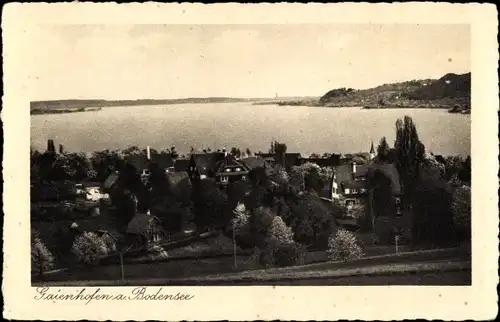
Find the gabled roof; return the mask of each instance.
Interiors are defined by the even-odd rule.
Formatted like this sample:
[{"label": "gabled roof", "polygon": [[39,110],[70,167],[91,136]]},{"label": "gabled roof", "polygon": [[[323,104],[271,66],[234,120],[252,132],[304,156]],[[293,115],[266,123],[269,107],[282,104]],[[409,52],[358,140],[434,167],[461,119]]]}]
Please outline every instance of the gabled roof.
[{"label": "gabled roof", "polygon": [[170,154],[164,153],[160,153],[162,154],[159,154],[152,156],[152,161],[158,164],[159,167],[163,169],[166,169],[170,167],[174,166],[173,160]]},{"label": "gabled roof", "polygon": [[335,175],[336,179],[335,180],[339,185],[347,182],[354,181],[354,178],[367,175],[368,171],[368,167],[365,165],[356,165],[356,173],[352,173],[353,167],[354,166],[347,164],[345,165],[341,165],[334,168],[335,170]]},{"label": "gabled roof", "polygon": [[142,172],[143,169],[147,169],[150,163],[146,155],[142,154],[135,154],[131,155],[128,155],[124,157],[125,162],[130,165],[133,166],[136,170],[136,172]]},{"label": "gabled roof", "polygon": [[151,224],[155,221],[160,221],[157,217],[141,213],[137,213],[132,219],[129,223],[127,227],[127,233],[131,234],[144,235],[147,231]]},{"label": "gabled roof", "polygon": [[[250,169],[246,164],[240,161],[230,157],[218,162],[217,165],[217,171],[216,175],[222,175],[220,174],[232,176],[233,175],[240,175],[243,173],[247,173],[251,170]],[[222,170],[226,168],[239,168],[241,169],[237,172],[226,172]]]},{"label": "gabled roof", "polygon": [[247,165],[250,169],[252,169],[260,167],[264,167],[266,166],[266,162],[264,158],[256,156],[252,156],[254,157],[249,157],[241,159],[240,161]]},{"label": "gabled roof", "polygon": [[207,174],[211,171],[216,171],[217,163],[225,158],[225,157],[224,153],[214,152],[216,153],[208,153],[192,154],[192,158],[200,174]]}]

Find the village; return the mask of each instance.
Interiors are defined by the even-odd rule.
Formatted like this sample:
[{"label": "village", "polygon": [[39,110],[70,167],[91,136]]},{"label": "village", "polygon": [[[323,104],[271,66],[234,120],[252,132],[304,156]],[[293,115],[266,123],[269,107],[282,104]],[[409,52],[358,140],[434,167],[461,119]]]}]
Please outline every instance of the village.
[{"label": "village", "polygon": [[[107,265],[121,265],[121,271],[113,279],[125,279],[124,265],[128,263],[145,263],[137,274],[150,274],[145,267],[184,258],[212,258],[226,256],[230,264],[225,269],[212,264],[211,274],[302,265],[321,262],[347,262],[367,257],[457,246],[470,241],[470,158],[436,156],[417,150],[408,152],[420,154],[418,177],[411,178],[400,165],[411,167],[412,163],[405,163],[397,142],[392,149],[383,137],[376,149],[372,141],[367,143],[367,152],[346,155],[334,153],[307,157],[287,152],[286,144],[273,141],[267,153],[241,152],[238,148],[197,151],[193,149],[187,156],[179,156],[174,147],[160,153],[148,145],[143,150],[133,147],[123,152],[111,151],[96,152],[88,158],[83,154],[65,152],[62,144],[56,152],[54,140],[48,139],[46,152],[31,151],[32,273],[34,281],[83,278],[83,272]],[[412,127],[411,119],[406,119],[402,126]],[[188,269],[181,269],[179,277],[186,277]],[[414,203],[409,194],[421,202]],[[167,271],[159,276],[170,276]]]}]

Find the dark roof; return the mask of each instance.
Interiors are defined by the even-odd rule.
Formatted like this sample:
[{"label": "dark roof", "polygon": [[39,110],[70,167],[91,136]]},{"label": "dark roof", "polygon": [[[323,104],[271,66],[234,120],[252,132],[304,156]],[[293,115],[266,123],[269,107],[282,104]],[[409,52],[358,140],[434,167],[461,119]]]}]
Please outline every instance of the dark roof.
[{"label": "dark roof", "polygon": [[166,169],[173,166],[174,165],[173,160],[170,154],[164,153],[160,153],[162,154],[159,154],[152,156],[152,161],[158,164],[159,167],[163,169]]},{"label": "dark roof", "polygon": [[369,177],[372,178],[375,173],[379,173],[383,175],[390,180],[391,184],[392,194],[402,194],[402,189],[399,174],[395,165],[388,163],[372,163],[369,168]]},{"label": "dark roof", "polygon": [[[217,165],[217,171],[216,175],[230,175],[228,176],[236,175],[240,175],[246,172],[247,174],[250,170],[250,168],[244,163],[232,157],[229,157],[224,160],[218,162]],[[227,168],[239,168],[241,169],[237,172],[225,172],[224,169]]]},{"label": "dark roof", "polygon": [[147,169],[150,163],[146,155],[142,154],[135,154],[131,155],[128,155],[124,157],[125,162],[135,168],[137,172],[142,172],[143,169]]},{"label": "dark roof", "polygon": [[300,165],[300,161],[302,158],[301,154],[299,153],[286,153],[285,156],[285,161],[286,165],[291,166],[293,166]]},{"label": "dark roof", "polygon": [[208,174],[209,171],[216,171],[217,163],[225,158],[225,157],[224,153],[220,153],[216,152],[214,153],[210,153],[192,154],[192,157],[198,170],[200,174]]},{"label": "dark roof", "polygon": [[127,233],[132,234],[144,235],[147,231],[147,230],[153,222],[154,221],[159,219],[157,217],[141,213],[137,213],[132,219],[129,223],[127,227]]},{"label": "dark roof", "polygon": [[249,157],[241,159],[240,161],[247,165],[250,169],[252,169],[260,167],[265,167],[266,163],[265,159],[261,157],[255,156],[253,157]]},{"label": "dark roof", "polygon": [[336,179],[335,180],[339,185],[346,182],[354,181],[354,178],[357,177],[366,175],[368,171],[368,167],[365,165],[356,165],[356,172],[354,175],[352,171],[353,167],[351,163],[346,165],[342,165],[335,167],[335,175]]},{"label": "dark roof", "polygon": [[176,172],[187,171],[189,167],[190,161],[189,159],[177,159],[175,162],[174,167]]}]

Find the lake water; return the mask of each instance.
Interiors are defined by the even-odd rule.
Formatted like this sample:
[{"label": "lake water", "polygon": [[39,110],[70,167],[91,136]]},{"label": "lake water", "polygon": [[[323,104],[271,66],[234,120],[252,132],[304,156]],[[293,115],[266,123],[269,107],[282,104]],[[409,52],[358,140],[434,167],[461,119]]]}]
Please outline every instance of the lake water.
[{"label": "lake water", "polygon": [[397,109],[367,110],[356,108],[285,107],[270,105],[252,105],[248,103],[217,104],[193,104],[104,108],[100,111],[67,114],[35,115],[31,116],[31,143],[34,148],[45,150],[47,139],[54,139],[56,144],[63,144],[66,150],[91,152],[106,149],[122,149],[132,145],[136,145],[143,148],[148,145],[158,150],[173,146],[182,153],[187,153],[192,145],[195,148],[209,147],[213,149],[236,146],[242,149],[250,148],[251,151],[267,151],[272,140],[286,142],[289,152],[299,152],[306,156],[312,153],[334,152],[341,153],[368,152],[372,140],[376,146],[382,136],[386,136],[390,146],[395,140],[395,121],[405,115],[411,116],[416,124],[421,141],[425,144],[426,150],[439,154],[470,154],[471,115],[451,114],[443,109]]}]

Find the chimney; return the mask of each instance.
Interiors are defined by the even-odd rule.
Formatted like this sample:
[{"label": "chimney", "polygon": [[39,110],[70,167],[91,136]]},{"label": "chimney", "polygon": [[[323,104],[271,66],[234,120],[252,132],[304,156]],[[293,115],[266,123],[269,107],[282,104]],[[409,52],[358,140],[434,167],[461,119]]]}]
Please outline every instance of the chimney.
[{"label": "chimney", "polygon": [[352,173],[355,174],[356,172],[356,163],[357,162],[353,161],[352,166]]},{"label": "chimney", "polygon": [[51,139],[50,138],[47,142],[47,151],[50,152],[56,152],[55,149],[54,141]]},{"label": "chimney", "polygon": [[228,155],[228,154],[225,148],[223,148],[222,151],[223,152],[225,157],[229,156]]},{"label": "chimney", "polygon": [[151,160],[150,146],[147,146],[147,159],[150,160]]},{"label": "chimney", "polygon": [[62,144],[59,144],[59,153],[62,154],[64,153],[64,148]]}]

